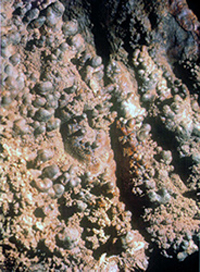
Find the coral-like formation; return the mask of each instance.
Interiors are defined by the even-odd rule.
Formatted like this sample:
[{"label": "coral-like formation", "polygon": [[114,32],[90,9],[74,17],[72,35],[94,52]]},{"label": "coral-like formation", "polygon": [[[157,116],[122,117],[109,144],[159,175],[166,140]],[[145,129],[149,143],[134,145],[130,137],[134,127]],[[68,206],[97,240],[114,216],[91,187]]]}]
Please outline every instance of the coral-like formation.
[{"label": "coral-like formation", "polygon": [[194,255],[198,250],[199,226],[200,134],[199,90],[200,84],[199,51],[199,22],[194,13],[189,9],[185,0],[163,1],[155,0],[151,2],[144,0],[110,1],[18,0],[3,0],[1,6],[1,54],[2,72],[0,149],[0,270],[8,271],[150,271],[149,263],[155,262],[154,256],[183,261]]}]

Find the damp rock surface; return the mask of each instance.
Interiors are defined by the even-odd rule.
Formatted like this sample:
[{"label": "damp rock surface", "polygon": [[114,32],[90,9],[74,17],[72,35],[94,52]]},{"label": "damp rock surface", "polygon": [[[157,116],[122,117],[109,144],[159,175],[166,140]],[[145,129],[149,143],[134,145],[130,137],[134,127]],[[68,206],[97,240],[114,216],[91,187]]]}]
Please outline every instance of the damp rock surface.
[{"label": "damp rock surface", "polygon": [[199,206],[200,172],[200,123],[199,90],[200,84],[199,33],[200,25],[197,14],[190,9],[185,0],[174,1],[143,0],[131,1],[74,1],[54,0],[6,1],[1,2],[1,47],[2,87],[0,101],[0,270],[5,271],[144,271],[156,271],[156,266],[164,260],[172,265],[184,264],[198,253],[200,214]]}]

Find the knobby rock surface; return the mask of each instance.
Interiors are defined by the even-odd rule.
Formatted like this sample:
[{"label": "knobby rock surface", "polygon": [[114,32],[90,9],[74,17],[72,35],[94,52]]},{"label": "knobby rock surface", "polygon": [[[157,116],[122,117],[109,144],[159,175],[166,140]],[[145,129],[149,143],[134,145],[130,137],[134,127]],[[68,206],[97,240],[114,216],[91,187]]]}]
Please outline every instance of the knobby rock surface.
[{"label": "knobby rock surface", "polygon": [[200,25],[194,1],[178,0],[93,0],[28,0],[1,0],[1,56],[2,78],[0,117],[1,121],[0,132],[0,271],[105,271],[184,271],[192,267],[195,272],[198,256],[200,212],[199,208],[200,170],[200,119],[199,96],[200,84],[199,47]]}]

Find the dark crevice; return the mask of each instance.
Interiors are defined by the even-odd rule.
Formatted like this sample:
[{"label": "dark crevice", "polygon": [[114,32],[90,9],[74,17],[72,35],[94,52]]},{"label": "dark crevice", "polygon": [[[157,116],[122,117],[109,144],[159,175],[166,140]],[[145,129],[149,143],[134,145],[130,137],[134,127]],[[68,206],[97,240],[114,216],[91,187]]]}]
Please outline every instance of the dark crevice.
[{"label": "dark crevice", "polygon": [[199,1],[195,0],[189,0],[185,1],[187,2],[189,8],[189,10],[190,8],[197,17],[199,21],[200,19],[200,12],[199,5]]},{"label": "dark crevice", "polygon": [[117,241],[113,246],[113,237],[109,239],[106,244],[101,245],[98,249],[93,251],[93,255],[96,260],[100,260],[99,259],[103,253],[107,252],[107,257],[115,255],[119,255],[120,254],[122,250],[120,240],[119,242],[119,238]]},{"label": "dark crevice", "polygon": [[193,254],[189,256],[183,261],[181,262],[175,259],[172,259],[166,258],[163,256],[158,252],[154,252],[151,257],[148,268],[146,272],[161,272],[159,271],[166,272],[187,272],[191,271],[194,272],[198,272],[199,262],[199,256],[198,252]]},{"label": "dark crevice", "polygon": [[43,208],[36,208],[36,210],[34,212],[35,217],[40,218],[45,218],[45,215],[42,209]]},{"label": "dark crevice", "polygon": [[[200,88],[200,83],[197,84],[197,78],[193,75],[191,71],[194,70],[194,66],[196,65],[199,66],[200,62],[200,58],[198,61],[194,62],[191,61],[192,68],[191,66],[190,70],[188,66],[188,69],[184,62],[182,63],[176,62],[174,65],[174,72],[177,78],[181,79],[183,82],[187,87],[190,93],[193,94],[198,93],[196,94],[200,95],[200,91],[199,86]],[[198,101],[200,104],[200,97],[197,99],[199,99]]]},{"label": "dark crevice", "polygon": [[59,210],[61,215],[59,217],[60,220],[65,220],[67,222],[69,218],[73,216],[75,212],[76,212],[75,207],[68,207],[63,204],[61,205],[60,203]]},{"label": "dark crevice", "polygon": [[39,257],[40,261],[38,263],[43,261],[46,260],[47,257],[52,257],[52,254],[48,247],[45,245],[45,241],[44,240],[40,240],[38,243],[37,250],[37,255],[36,253],[37,257],[39,254]]},{"label": "dark crevice", "polygon": [[108,62],[110,53],[111,53],[110,49],[110,45],[107,38],[107,30],[104,28],[103,27],[99,19],[100,10],[101,8],[101,4],[97,1],[92,1],[91,6],[92,10],[91,15],[91,19],[90,17],[93,26],[92,28],[92,32],[94,36],[95,47],[98,55],[102,57],[103,63],[106,67]]},{"label": "dark crevice", "polygon": [[159,119],[153,119],[149,118],[149,119],[145,121],[151,125],[151,129],[152,139],[157,142],[158,146],[160,146],[165,150],[170,150],[172,153],[173,158],[172,163],[174,167],[174,172],[176,172],[181,178],[184,183],[186,183],[191,173],[190,174],[190,169],[192,165],[192,161],[190,157],[188,157],[180,158],[180,156],[177,150],[180,145],[176,138],[175,139],[174,133],[166,129],[163,124]]},{"label": "dark crevice", "polygon": [[196,190],[191,190],[193,191],[190,191],[183,193],[183,196],[189,198],[193,198],[195,201],[197,198],[197,194]]},{"label": "dark crevice", "polygon": [[130,31],[129,27],[130,29],[130,23],[131,17],[130,15],[126,17],[128,18],[122,23],[121,27],[123,30],[123,37],[122,35],[123,41],[123,45],[124,49],[128,52],[132,52],[133,51],[131,47],[130,42],[131,35]]}]

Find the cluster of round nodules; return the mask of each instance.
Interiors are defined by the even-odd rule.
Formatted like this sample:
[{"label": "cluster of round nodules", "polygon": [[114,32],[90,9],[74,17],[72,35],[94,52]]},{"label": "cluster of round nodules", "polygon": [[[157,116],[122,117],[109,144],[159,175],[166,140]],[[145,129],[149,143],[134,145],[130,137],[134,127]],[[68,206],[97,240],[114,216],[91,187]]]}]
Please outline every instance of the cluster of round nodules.
[{"label": "cluster of round nodules", "polygon": [[[5,59],[5,78],[4,82],[5,88],[1,98],[2,105],[8,106],[17,96],[19,111],[22,117],[17,119],[14,125],[14,133],[22,135],[33,132],[35,136],[43,135],[60,128],[60,121],[68,121],[73,113],[77,115],[80,108],[80,115],[82,112],[81,106],[77,110],[76,104],[80,102],[73,100],[69,110],[69,103],[66,102],[71,99],[70,94],[76,91],[73,73],[70,73],[67,66],[58,67],[65,56],[68,62],[72,57],[80,58],[87,73],[84,79],[92,90],[96,92],[101,89],[99,85],[99,80],[103,78],[103,70],[102,59],[94,53],[90,54],[86,51],[85,42],[82,36],[79,32],[79,26],[77,20],[63,22],[65,7],[60,1],[47,1],[49,2],[26,3],[20,2],[10,7],[13,11],[14,29],[10,29],[10,41],[7,34],[3,36],[2,48]],[[26,77],[23,73],[19,75],[21,59],[20,53],[17,54],[14,46],[21,41],[13,38],[14,32],[17,33],[18,27],[20,35],[25,37],[24,46],[31,51],[44,50],[39,51],[43,58],[47,58],[46,65],[42,74],[32,68],[28,69]],[[61,118],[55,118],[55,112],[58,108],[62,111]],[[65,113],[64,104],[68,104],[68,106]],[[60,85],[62,85],[63,92],[60,91]],[[86,61],[88,64],[84,66]],[[29,66],[29,62],[25,65]],[[54,69],[51,68],[55,65]]]},{"label": "cluster of round nodules", "polygon": [[78,32],[79,28],[78,22],[76,20],[72,20],[63,24],[62,28],[62,32],[65,38],[67,43],[75,53],[76,61],[77,68],[82,78],[90,89],[92,90],[95,95],[99,94],[104,85],[103,79],[104,75],[104,66],[102,63],[102,58],[96,54],[93,48],[89,46],[86,46],[85,40],[84,39],[80,33]]},{"label": "cluster of round nodules", "polygon": [[[3,90],[1,98],[1,103],[4,107],[8,107],[14,100],[17,100],[17,104],[16,111],[18,109],[22,117],[16,119],[13,126],[14,135],[15,134],[23,135],[33,131],[35,135],[45,134],[45,132],[49,132],[58,128],[60,124],[60,120],[54,117],[54,112],[58,105],[59,93],[54,91],[52,83],[49,81],[39,81],[39,73],[36,71],[31,73],[28,79],[23,72],[25,69],[21,60],[22,56],[21,52],[19,53],[16,46],[21,42],[24,46],[28,46],[30,40],[31,42],[34,35],[32,28],[39,28],[43,25],[39,22],[44,22],[47,18],[53,23],[53,16],[61,20],[64,10],[64,6],[58,1],[51,4],[52,0],[49,7],[42,6],[38,3],[39,7],[33,8],[33,3],[24,4],[23,2],[15,3],[12,7],[8,7],[13,11],[12,23],[9,28],[3,29],[2,34],[3,43],[2,44],[4,74],[3,81]],[[23,41],[15,37],[18,33],[20,37],[25,37]],[[34,89],[37,95],[31,94],[29,89]],[[29,74],[31,69],[26,73]]]},{"label": "cluster of round nodules", "polygon": [[170,88],[169,88],[166,80],[163,76],[163,74],[162,70],[160,70],[149,55],[147,49],[144,45],[141,50],[137,48],[133,54],[133,59],[132,59],[134,67],[137,69],[136,71],[138,78],[138,80],[140,85],[139,87],[139,91],[141,95],[141,101],[145,103],[150,103],[154,101],[156,99],[160,99],[158,100],[162,101],[171,97],[171,92]]},{"label": "cluster of round nodules", "polygon": [[[171,164],[173,160],[172,152],[169,150],[165,150],[159,146],[154,146],[149,136],[145,139],[140,137],[141,131],[146,137],[151,127],[147,124],[137,127],[136,122],[125,121],[122,117],[117,123],[117,132],[119,143],[122,149],[122,154],[119,160],[118,169],[121,181],[125,189],[127,188],[128,192],[132,191],[132,197],[134,202],[140,197],[142,208],[147,215],[147,226],[151,225],[145,229],[151,233],[152,240],[154,242],[160,247],[162,246],[164,252],[169,255],[173,255],[178,253],[177,257],[179,260],[183,260],[198,249],[193,239],[188,243],[184,241],[185,245],[183,247],[179,241],[179,231],[176,227],[176,224],[181,224],[177,220],[183,209],[188,210],[189,211],[193,204],[196,210],[197,208],[194,201],[192,205],[190,200],[186,201],[178,189],[182,186],[184,188],[183,183],[179,176],[177,181],[172,174],[175,168]],[[194,229],[190,232],[195,235],[195,230],[197,227],[198,222],[194,219],[195,212],[190,211],[188,215],[193,223],[182,221],[182,227],[188,229],[192,228],[194,223]],[[122,237],[122,242],[127,248],[127,245],[132,236],[130,233],[126,236]],[[129,173],[123,171],[125,167],[129,169]],[[170,233],[170,238],[166,237],[166,233]],[[185,234],[181,234],[181,241]],[[147,128],[147,133],[142,132]],[[190,242],[191,248],[187,247]],[[142,148],[145,143],[145,149]],[[162,227],[161,231],[158,225]],[[174,250],[170,252],[169,248]],[[182,215],[187,216],[183,212]],[[171,227],[169,230],[169,223]],[[166,220],[162,219],[166,217]],[[155,234],[153,232],[155,228]]]},{"label": "cluster of round nodules", "polygon": [[[148,266],[148,262],[143,253],[144,250],[147,249],[148,246],[146,242],[138,231],[129,230],[128,232],[120,237],[120,240],[122,248],[125,250],[126,254],[131,256],[135,263],[133,266],[145,271],[146,270]],[[139,263],[138,260],[137,256],[141,256],[139,258]]]},{"label": "cluster of round nodules", "polygon": [[199,77],[200,73],[200,69],[199,65],[196,64],[193,60],[187,59],[183,61],[179,61],[179,64],[183,70],[185,74],[189,78],[186,80],[190,80],[192,82],[192,86],[194,90],[198,93],[198,92],[200,85],[200,79]]},{"label": "cluster of round nodules", "polygon": [[168,173],[173,171],[174,169],[173,165],[171,165],[173,159],[172,152],[169,150],[163,150],[159,145],[156,149],[157,151],[155,155],[154,156],[154,173],[149,176],[149,178],[144,180],[144,185],[146,194],[151,203],[155,205],[159,205],[164,204],[170,202],[171,198],[174,193],[174,192],[171,187],[164,184],[168,182],[171,183],[171,181]]},{"label": "cluster of round nodules", "polygon": [[72,48],[72,50],[76,51],[76,58],[80,58],[82,52],[83,53],[86,49],[86,47],[84,39],[80,33],[78,33],[79,31],[79,27],[78,23],[74,18],[73,20],[63,23],[62,30],[63,35],[66,40],[66,41]]},{"label": "cluster of round nodules", "polygon": [[18,118],[20,119],[16,119],[13,123],[13,135],[25,135],[29,133],[30,131],[29,127],[25,119],[23,118]]},{"label": "cluster of round nodules", "polygon": [[133,118],[139,120],[141,123],[146,115],[146,110],[140,106],[139,97],[137,91],[137,86],[136,81],[131,80],[131,75],[126,68],[123,63],[114,60],[110,60],[110,62],[108,66],[107,67],[107,76],[111,79],[113,86],[112,96],[115,97],[119,105],[118,105],[116,110],[118,111],[119,117],[122,117],[128,120]]},{"label": "cluster of round nodules", "polygon": [[[0,99],[1,108],[5,108],[4,114],[9,112],[5,110],[8,110],[12,108],[13,116],[12,118],[7,116],[9,120],[6,121],[7,131],[9,126],[10,132],[6,135],[10,134],[17,135],[21,135],[29,134],[31,131],[26,119],[22,116],[19,115],[19,106],[26,92],[26,76],[24,72],[23,65],[23,59],[18,49],[19,44],[23,43],[21,34],[24,30],[24,26],[16,21],[12,22],[10,16],[4,15],[2,14],[3,21],[1,31],[1,37],[2,41],[1,46],[2,70],[2,89]],[[1,4],[6,6],[5,9],[8,13],[13,14],[14,10],[10,3],[3,2],[5,3]]]},{"label": "cluster of round nodules", "polygon": [[120,237],[121,239],[122,247],[127,250],[128,248],[128,252],[132,255],[134,255],[134,252],[146,247],[147,246],[146,242],[145,242],[137,231],[130,230],[124,235]]},{"label": "cluster of round nodules", "polygon": [[171,163],[173,159],[172,154],[170,150],[164,150],[160,147],[159,147],[151,140],[150,135],[151,126],[148,124],[144,124],[138,127],[136,123],[132,121],[124,122],[122,118],[117,122],[117,132],[119,136],[118,140],[123,150],[122,153],[123,159],[126,164],[125,166],[120,165],[120,169],[129,165],[129,173],[125,178],[124,176],[123,169],[121,178],[126,187],[130,188],[131,187],[133,195],[141,197],[145,194],[148,200],[156,205],[164,204],[169,202],[173,193],[173,190],[168,190],[163,181],[168,181],[170,184],[170,179],[168,173],[173,171],[175,169]]},{"label": "cluster of round nodules", "polygon": [[[171,197],[171,196],[167,189],[163,187],[161,190],[156,190],[156,192],[154,187],[154,190],[149,190],[147,194],[148,197],[150,201],[151,202],[155,204],[159,204],[159,205],[168,203],[170,201]],[[149,188],[149,183],[150,183],[149,181],[145,181],[145,185]]]},{"label": "cluster of round nodules", "polygon": [[172,162],[173,157],[172,156],[172,152],[169,150],[162,150],[161,153],[161,162],[163,162],[168,165]]},{"label": "cluster of round nodules", "polygon": [[62,20],[62,16],[65,10],[65,8],[63,4],[59,1],[56,1],[56,2],[49,6],[46,11],[46,22],[47,26],[52,27],[54,27],[57,23],[58,25],[58,22]]},{"label": "cluster of round nodules", "polygon": [[65,22],[62,27],[62,32],[65,38],[67,43],[70,45],[72,50],[76,52],[76,62],[77,68],[80,74],[87,85],[94,93],[95,95],[100,91],[103,86],[104,66],[102,63],[102,58],[99,56],[97,56],[93,48],[89,46],[87,46],[83,37],[78,31],[79,31],[79,26],[77,21],[73,19],[73,20]]},{"label": "cluster of round nodules", "polygon": [[[134,179],[135,179],[134,184],[134,188],[137,188],[137,184],[136,180],[138,180],[140,185],[141,185],[141,181],[139,179],[146,176],[150,166],[149,162],[153,160],[154,150],[154,145],[150,146],[149,144],[151,127],[148,123],[140,123],[142,122],[137,123],[135,119],[131,119],[127,120],[120,118],[116,124],[118,139],[120,145],[123,150],[121,155],[125,158],[124,163],[127,165],[121,166],[120,164],[120,168],[127,167],[128,163],[130,169],[128,174],[130,181],[126,180],[124,181],[129,188],[130,184],[132,187],[130,180]],[[142,190],[138,188],[139,191],[134,193],[141,195],[143,188]],[[123,175],[121,178],[124,179]],[[148,146],[148,149],[145,147]]]},{"label": "cluster of round nodules", "polygon": [[30,49],[34,51],[34,47],[42,48],[43,47],[50,48],[52,51],[50,57],[51,61],[55,63],[55,62],[63,60],[64,54],[67,50],[74,51],[74,55],[79,54],[85,50],[85,43],[83,37],[78,33],[79,27],[77,21],[73,19],[70,21],[64,22],[64,16],[65,8],[63,4],[59,1],[52,1],[49,3],[45,3],[41,4],[38,8],[35,8],[30,11],[31,15],[34,13],[30,21],[30,14],[27,15],[25,14],[24,20],[27,25],[27,30],[29,31],[29,35],[32,39],[32,42],[29,43]]},{"label": "cluster of round nodules", "polygon": [[34,129],[34,134],[37,135],[43,134],[47,132],[50,132],[59,128],[60,126],[60,119],[54,117],[55,111],[58,107],[58,100],[60,96],[59,93],[54,90],[53,84],[49,81],[40,81],[35,85],[34,90],[35,91],[34,98],[32,101],[32,112],[29,113],[29,117],[31,114],[33,121],[31,125]]},{"label": "cluster of round nodules", "polygon": [[73,227],[66,227],[58,234],[57,235],[57,244],[65,249],[69,249],[68,250],[72,249],[77,246],[81,237],[81,232],[77,228],[72,226]]},{"label": "cluster of round nodules", "polygon": [[52,197],[55,198],[60,198],[63,194],[65,192],[65,188],[62,184],[57,182],[56,179],[57,181],[58,176],[60,176],[60,171],[59,167],[55,164],[50,164],[52,165],[47,166],[44,168],[43,169],[40,176],[34,180],[34,185],[38,190],[38,191],[42,193],[46,193]]},{"label": "cluster of round nodules", "polygon": [[188,255],[190,255],[197,251],[198,251],[199,248],[198,247],[191,238],[191,236],[189,237],[185,237],[187,238],[183,240],[181,244],[181,249],[179,253],[177,255],[177,259],[180,261],[184,261],[187,256],[188,258]]},{"label": "cluster of round nodules", "polygon": [[33,169],[42,168],[44,169],[35,171],[39,173],[35,176],[33,176],[33,182],[31,183],[39,192],[44,193],[48,193],[51,197],[56,198],[57,198],[61,197],[64,192],[65,189],[63,185],[57,182],[56,181],[61,174],[60,169],[57,164],[54,163],[50,164],[50,162],[53,158],[54,156],[54,152],[50,149],[40,149],[37,151],[37,155],[33,159],[28,162]]},{"label": "cluster of round nodules", "polygon": [[[54,153],[49,149],[41,149],[37,151],[37,155],[33,161],[32,164],[33,167],[37,167],[42,168],[42,170],[38,170],[39,174],[35,177],[32,183],[33,186],[36,187],[39,192],[43,193],[47,193],[50,197],[54,198],[58,198],[62,197],[65,192],[70,190],[78,186],[81,182],[81,180],[75,171],[75,169],[72,165],[67,171],[61,171],[58,165],[54,163],[51,164],[50,162],[54,155]],[[45,166],[42,165],[47,165]]]},{"label": "cluster of round nodules", "polygon": [[[117,128],[121,130],[121,132],[123,135],[120,139],[121,142],[126,139],[127,142],[127,139],[130,143],[130,148],[132,146],[134,150],[134,148],[135,146],[136,148],[139,142],[140,143],[146,142],[146,140],[150,138],[151,125],[147,123],[141,122],[141,120],[136,118],[124,119],[126,118],[121,117],[117,122]],[[134,143],[134,138],[138,143]],[[133,147],[131,144],[134,144]],[[123,137],[124,135],[124,139]]]},{"label": "cluster of round nodules", "polygon": [[86,56],[88,64],[84,66],[82,65],[80,72],[82,75],[83,79],[91,90],[92,90],[95,95],[100,94],[102,89],[104,85],[103,81],[104,73],[104,66],[102,63],[102,59],[100,56],[94,55],[93,57],[88,55],[89,56]]},{"label": "cluster of round nodules", "polygon": [[182,99],[179,95],[175,95],[173,99],[173,102],[169,105],[167,105],[167,104],[163,106],[163,117],[161,117],[162,121],[166,124],[167,129],[168,129],[176,133],[180,140],[182,139],[183,141],[186,140],[191,137],[191,134],[193,130],[193,117],[192,119],[193,112],[189,102],[187,99]]},{"label": "cluster of round nodules", "polygon": [[32,28],[40,28],[45,22],[48,27],[54,27],[62,18],[65,9],[63,5],[60,1],[52,0],[54,1],[49,1],[41,3],[36,3],[30,2],[26,4],[22,2],[15,3],[14,6],[15,10],[14,11],[14,15],[19,17],[22,19],[23,25],[24,23],[29,31]]},{"label": "cluster of round nodules", "polygon": [[194,109],[194,107],[196,100],[190,103],[190,98],[184,99],[179,96],[180,95],[175,95],[171,104],[163,106],[163,114],[161,118],[167,129],[171,131],[175,134],[180,146],[179,151],[180,157],[191,157],[191,158],[195,164],[200,162],[200,161],[197,149],[195,148],[196,142],[199,142],[200,129],[199,114],[196,106]]},{"label": "cluster of round nodules", "polygon": [[[160,247],[162,244],[162,251],[165,256],[177,258],[179,261],[183,261],[187,257],[193,253],[198,251],[197,241],[198,239],[198,222],[191,217],[190,220],[186,220],[186,218],[183,218],[183,221],[177,218],[175,211],[178,206],[179,210],[179,214],[181,210],[187,209],[185,206],[189,204],[183,200],[180,202],[176,199],[171,203],[162,205],[159,207],[157,207],[151,215],[150,223],[151,227],[146,229],[151,235],[151,240],[156,243]],[[163,215],[161,211],[161,210],[163,210]],[[173,213],[170,212],[173,211]]]},{"label": "cluster of round nodules", "polygon": [[137,139],[142,142],[148,138],[149,136],[150,130],[151,132],[151,128],[150,124],[146,123],[147,124],[143,124],[137,132]]},{"label": "cluster of round nodules", "polygon": [[[137,48],[133,55],[133,64],[136,69],[139,85],[139,91],[141,95],[141,101],[144,102],[162,101],[161,115],[160,118],[166,129],[172,132],[175,136],[179,143],[179,152],[181,157],[191,157],[194,163],[199,163],[199,156],[195,155],[197,149],[189,147],[194,145],[192,141],[198,142],[199,132],[199,106],[197,101],[198,97],[197,97],[191,101],[187,87],[180,80],[176,79],[172,80],[171,74],[167,71],[163,73],[157,66],[149,55],[147,49],[144,45],[141,50]],[[171,88],[168,87],[169,84]]]},{"label": "cluster of round nodules", "polygon": [[[12,29],[10,34],[5,32],[5,39],[4,38],[3,33],[2,33],[2,37],[5,41],[1,43],[2,57],[2,72],[3,70],[2,79],[2,87],[1,100],[1,104],[3,107],[7,107],[15,100],[19,100],[22,95],[23,90],[25,86],[25,80],[26,78],[21,68],[21,58],[19,53],[17,53],[16,45],[13,44],[12,40],[8,40],[12,34]],[[4,32],[3,30],[1,31]],[[3,52],[6,51],[5,53]]]}]

